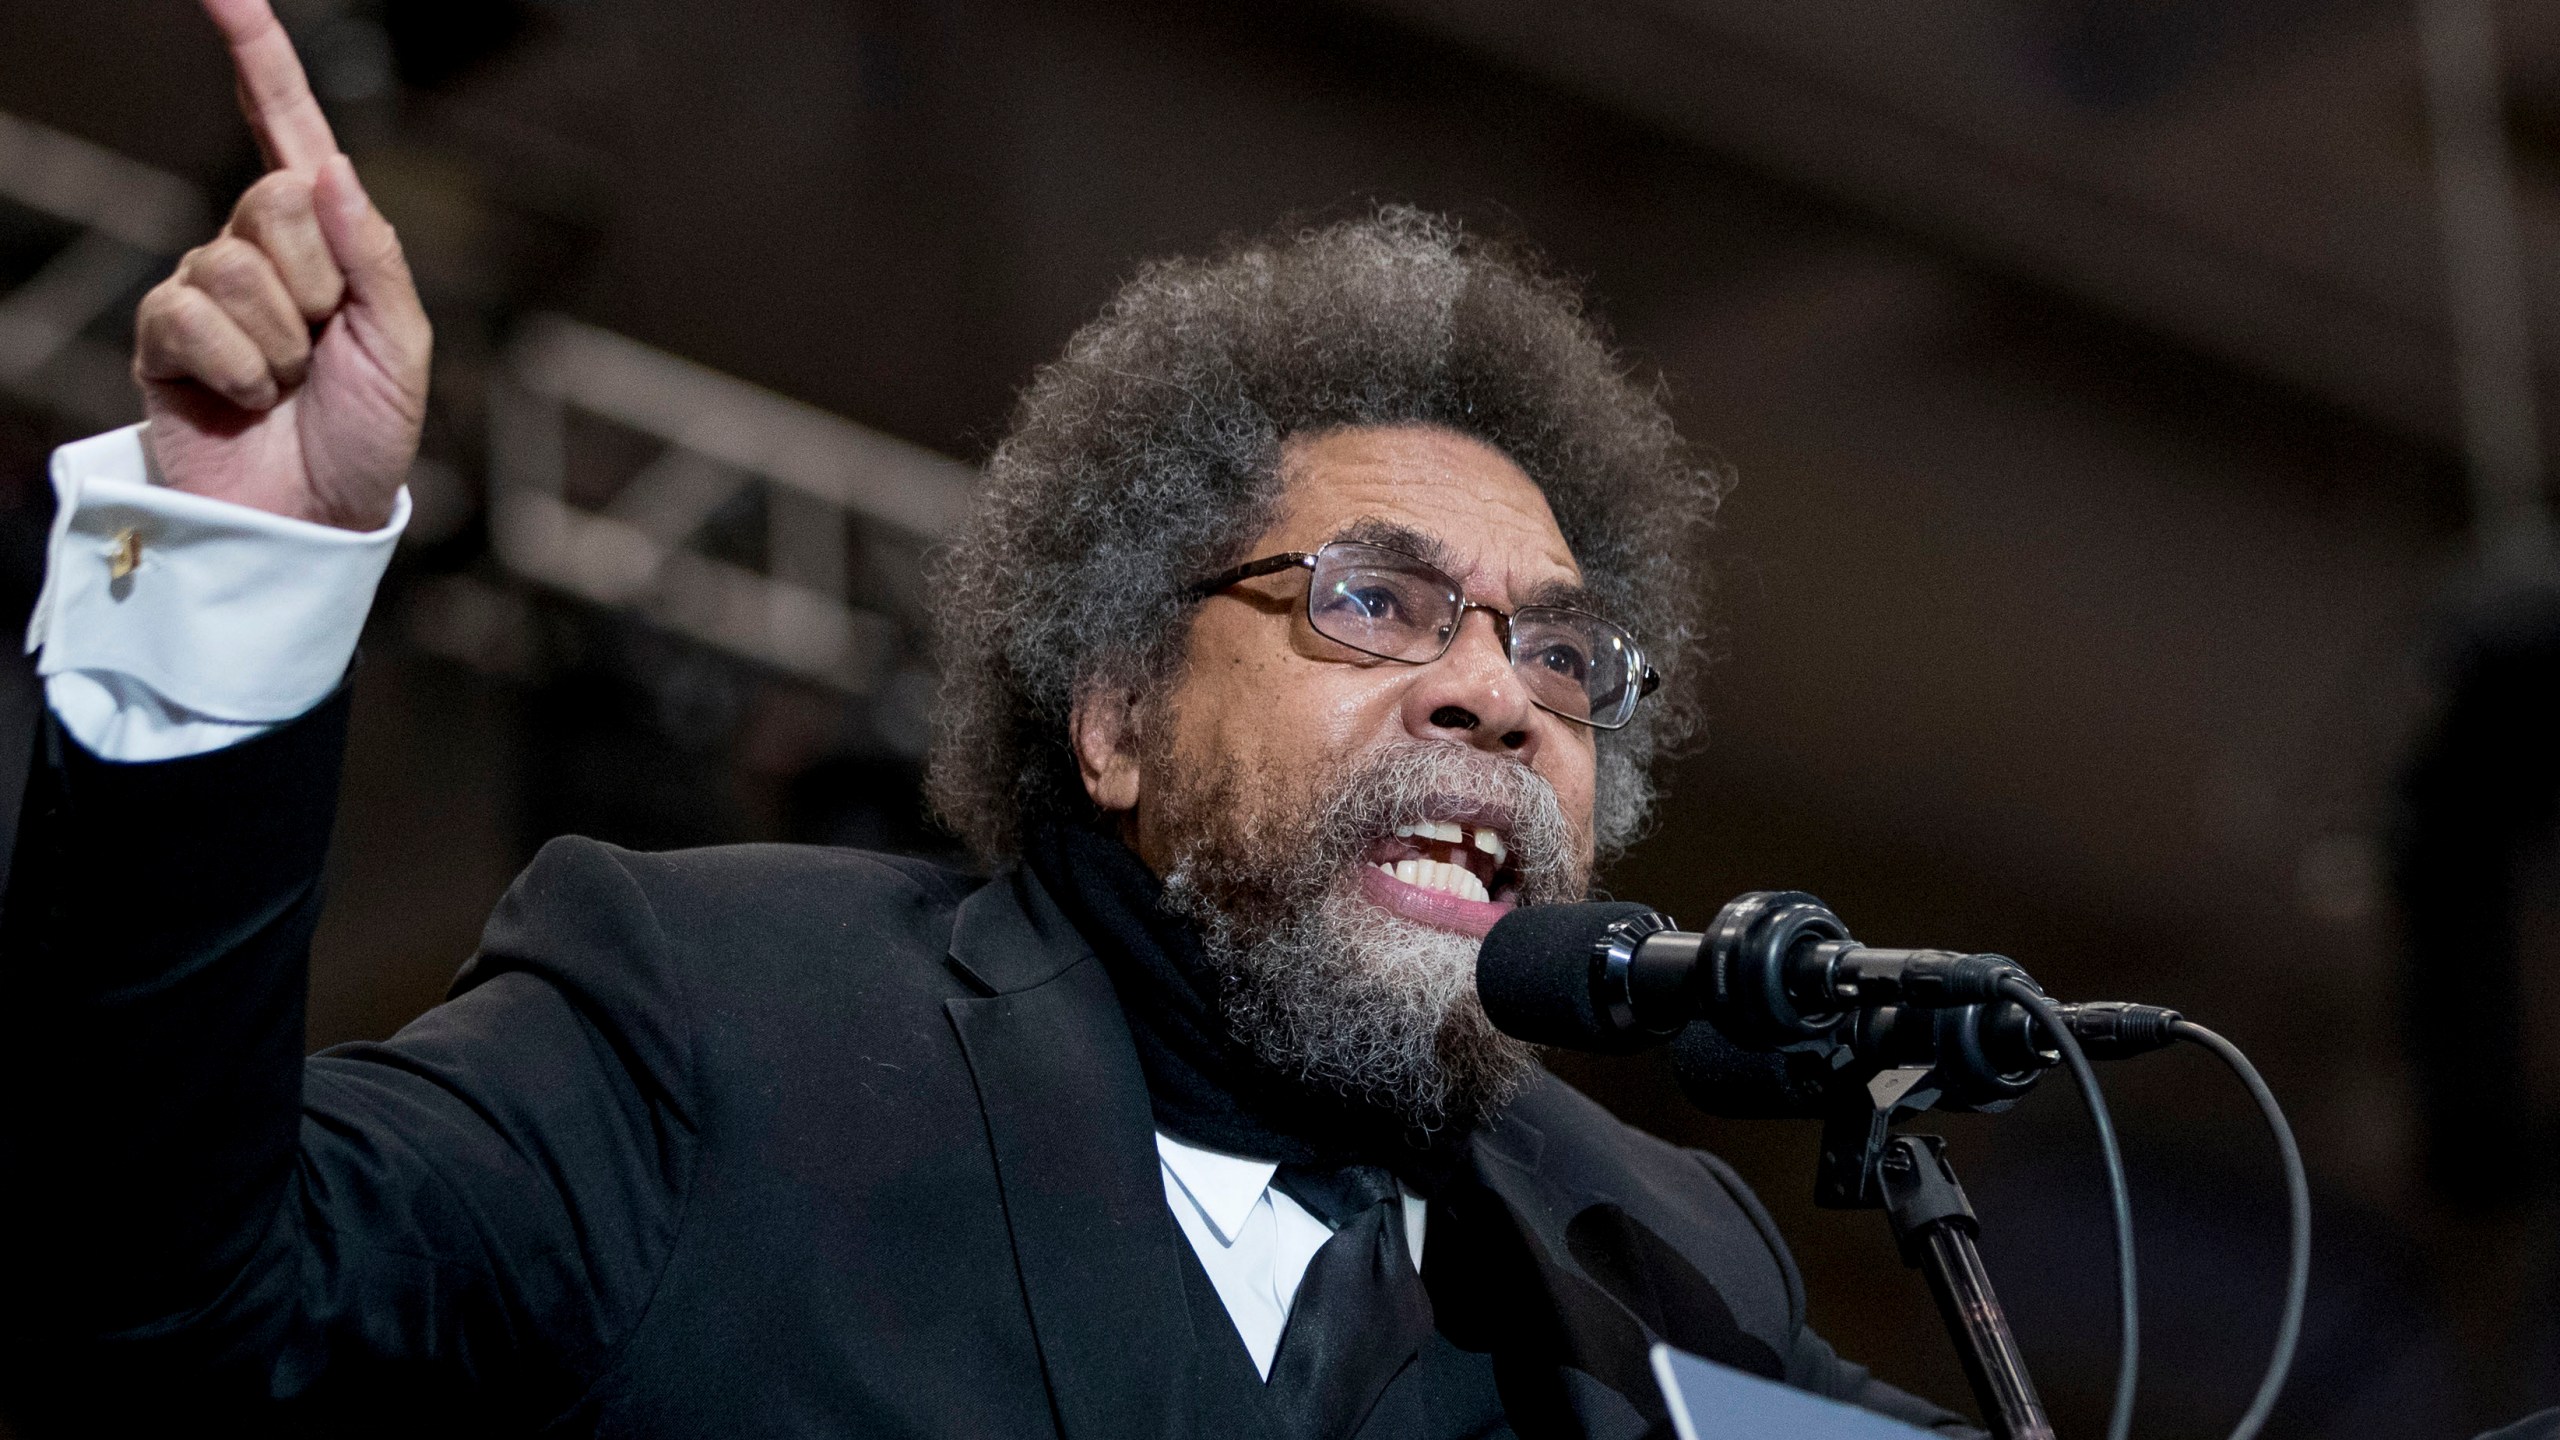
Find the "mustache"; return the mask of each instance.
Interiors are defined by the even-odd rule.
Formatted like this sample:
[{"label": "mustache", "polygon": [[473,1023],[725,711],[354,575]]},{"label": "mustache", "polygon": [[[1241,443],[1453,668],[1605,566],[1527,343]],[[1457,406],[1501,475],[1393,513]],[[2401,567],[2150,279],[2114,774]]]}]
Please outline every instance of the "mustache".
[{"label": "mustache", "polygon": [[1368,753],[1326,787],[1330,792],[1315,813],[1305,852],[1333,875],[1359,860],[1372,844],[1398,827],[1436,819],[1491,826],[1505,832],[1522,904],[1555,903],[1580,898],[1589,885],[1581,835],[1550,783],[1524,764],[1445,742],[1397,741]]}]

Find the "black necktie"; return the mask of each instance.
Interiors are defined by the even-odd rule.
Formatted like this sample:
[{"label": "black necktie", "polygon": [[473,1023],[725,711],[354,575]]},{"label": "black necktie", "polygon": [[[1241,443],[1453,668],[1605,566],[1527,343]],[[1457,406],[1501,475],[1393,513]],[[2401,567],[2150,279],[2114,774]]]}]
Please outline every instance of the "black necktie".
[{"label": "black necktie", "polygon": [[1392,1379],[1434,1331],[1433,1308],[1407,1250],[1399,1190],[1393,1177],[1380,1166],[1349,1166],[1332,1169],[1283,1164],[1272,1182],[1336,1232],[1314,1256],[1298,1289],[1269,1375],[1268,1395],[1294,1440],[1344,1440],[1353,1435]]}]

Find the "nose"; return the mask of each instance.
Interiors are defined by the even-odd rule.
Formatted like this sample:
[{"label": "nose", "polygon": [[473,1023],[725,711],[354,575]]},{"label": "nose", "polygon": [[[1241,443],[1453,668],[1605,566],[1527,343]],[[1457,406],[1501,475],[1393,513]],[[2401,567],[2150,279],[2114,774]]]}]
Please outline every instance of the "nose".
[{"label": "nose", "polygon": [[1507,656],[1493,615],[1471,609],[1461,619],[1459,632],[1448,651],[1437,660],[1419,668],[1402,701],[1405,729],[1416,738],[1453,741],[1526,761],[1533,759],[1538,741],[1534,707]]}]

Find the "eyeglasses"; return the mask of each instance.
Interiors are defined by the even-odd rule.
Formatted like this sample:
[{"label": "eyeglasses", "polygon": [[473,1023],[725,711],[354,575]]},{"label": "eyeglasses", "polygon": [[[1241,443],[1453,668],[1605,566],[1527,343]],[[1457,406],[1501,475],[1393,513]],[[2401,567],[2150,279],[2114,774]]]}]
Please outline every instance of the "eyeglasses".
[{"label": "eyeglasses", "polygon": [[1428,664],[1448,652],[1469,609],[1491,615],[1510,663],[1538,707],[1574,722],[1606,731],[1622,727],[1632,718],[1638,700],[1659,688],[1660,676],[1645,662],[1640,646],[1625,628],[1583,611],[1552,605],[1528,605],[1509,611],[1468,600],[1460,586],[1439,568],[1398,550],[1360,542],[1335,541],[1314,552],[1277,554],[1252,561],[1198,582],[1189,591],[1195,597],[1211,595],[1246,580],[1298,567],[1309,571],[1306,616],[1316,633],[1364,653],[1404,664]]}]

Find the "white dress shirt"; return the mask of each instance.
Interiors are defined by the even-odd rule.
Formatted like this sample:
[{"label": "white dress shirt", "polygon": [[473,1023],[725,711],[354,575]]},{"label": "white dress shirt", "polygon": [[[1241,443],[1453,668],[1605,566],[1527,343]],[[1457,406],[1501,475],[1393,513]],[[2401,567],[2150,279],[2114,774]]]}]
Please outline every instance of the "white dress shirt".
[{"label": "white dress shirt", "polygon": [[[1312,1258],[1332,1233],[1324,1223],[1271,1183],[1278,1164],[1199,1148],[1159,1132],[1156,1137],[1168,1204],[1226,1308],[1259,1372],[1267,1378],[1294,1298]],[[1424,1236],[1425,1201],[1400,1187],[1408,1253],[1419,1270]]]},{"label": "white dress shirt", "polygon": [[155,482],[137,425],[63,446],[49,467],[58,507],[48,547],[45,578],[28,626],[27,650],[38,653],[49,706],[81,745],[111,760],[145,762],[201,754],[250,738],[307,711],[335,690],[352,658],[371,600],[411,510],[407,490],[399,492],[390,522],[373,533],[353,532],[174,490]]},{"label": "white dress shirt", "polygon": [[[43,585],[26,634],[53,713],[84,748],[113,761],[153,761],[203,754],[245,740],[301,715],[328,697],[345,676],[376,589],[411,511],[405,487],[388,524],[370,533],[348,531],[169,489],[151,471],[139,424],[65,446],[54,452],[49,473],[58,501]],[[1304,1271],[1331,1231],[1271,1183],[1277,1164],[1208,1150],[1156,1135],[1167,1203],[1266,1380]],[[1409,1254],[1421,1265],[1425,1206],[1408,1192],[1403,1200]]]}]

